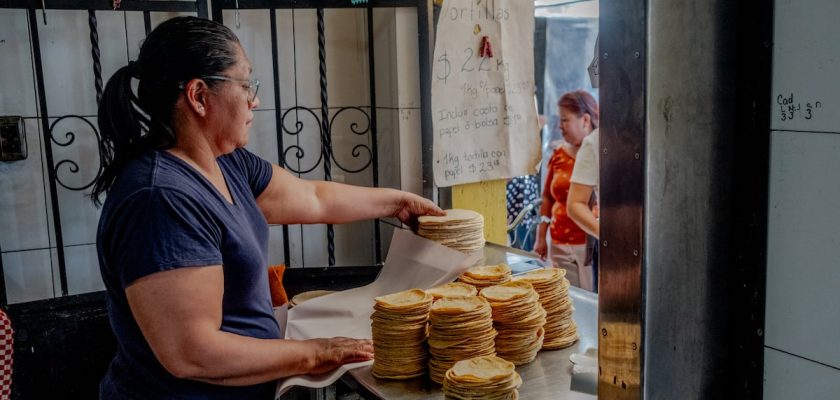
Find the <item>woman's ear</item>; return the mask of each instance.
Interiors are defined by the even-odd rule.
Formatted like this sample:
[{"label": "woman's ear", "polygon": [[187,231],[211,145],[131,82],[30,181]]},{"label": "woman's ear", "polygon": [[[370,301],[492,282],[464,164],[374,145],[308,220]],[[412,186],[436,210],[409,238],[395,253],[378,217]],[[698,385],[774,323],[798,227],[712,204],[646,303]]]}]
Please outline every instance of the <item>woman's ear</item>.
[{"label": "woman's ear", "polygon": [[592,130],[593,128],[591,119],[591,115],[588,113],[584,113],[582,117],[582,121],[584,125],[588,130]]},{"label": "woman's ear", "polygon": [[192,79],[184,85],[185,100],[191,110],[202,117],[206,115],[208,86],[202,79]]}]

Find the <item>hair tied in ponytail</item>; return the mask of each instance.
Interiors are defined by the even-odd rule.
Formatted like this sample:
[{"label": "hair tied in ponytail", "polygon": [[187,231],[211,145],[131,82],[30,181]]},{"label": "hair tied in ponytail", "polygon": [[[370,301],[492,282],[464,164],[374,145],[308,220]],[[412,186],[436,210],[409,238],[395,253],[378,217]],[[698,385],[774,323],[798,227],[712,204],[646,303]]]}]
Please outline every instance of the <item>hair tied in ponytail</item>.
[{"label": "hair tied in ponytail", "polygon": [[140,65],[137,61],[130,61],[128,64],[128,71],[131,77],[138,79],[140,78],[140,74],[141,70]]}]

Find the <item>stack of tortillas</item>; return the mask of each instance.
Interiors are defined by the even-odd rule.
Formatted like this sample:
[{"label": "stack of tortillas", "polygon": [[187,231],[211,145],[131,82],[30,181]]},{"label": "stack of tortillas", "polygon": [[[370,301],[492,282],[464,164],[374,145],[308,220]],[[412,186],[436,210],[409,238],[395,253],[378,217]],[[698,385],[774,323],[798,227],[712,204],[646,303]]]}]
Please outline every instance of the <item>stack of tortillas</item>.
[{"label": "stack of tortillas", "polygon": [[488,355],[495,355],[494,340],[496,333],[493,327],[492,312],[490,305],[484,298],[476,296],[443,298],[434,302],[429,313],[429,330],[428,343],[430,355],[429,364],[430,379],[438,384],[442,383],[446,372],[455,362],[474,357]]},{"label": "stack of tortillas", "polygon": [[546,322],[546,313],[539,301],[539,296],[530,283],[522,281],[515,281],[500,285],[487,287],[480,291],[480,296],[487,299],[492,308],[494,327],[498,333],[495,339],[495,349],[498,356],[518,366],[533,361],[543,344],[544,326]]},{"label": "stack of tortillas", "polygon": [[455,297],[474,296],[478,294],[477,289],[473,286],[468,284],[457,282],[453,282],[431,288],[426,290],[426,293],[431,294],[434,298],[436,300],[443,298]]},{"label": "stack of tortillas", "polygon": [[428,353],[425,343],[429,310],[433,300],[432,296],[419,289],[412,289],[401,292],[375,298],[374,312],[371,316],[372,324],[372,336],[374,347],[374,361],[371,373],[377,378],[390,379],[408,379],[421,376],[425,373],[428,357]]},{"label": "stack of tortillas", "polygon": [[475,286],[479,290],[485,287],[497,285],[511,281],[511,270],[509,266],[505,264],[495,265],[477,266],[469,269],[460,275],[458,279],[461,282]]},{"label": "stack of tortillas", "polygon": [[446,210],[447,216],[421,216],[418,218],[419,226],[417,234],[451,248],[464,252],[471,252],[483,248],[485,242],[483,229],[484,219],[482,215],[472,210],[456,209]]},{"label": "stack of tortillas", "polygon": [[549,350],[560,349],[570,346],[578,339],[577,327],[572,317],[574,310],[571,299],[568,294],[569,282],[565,277],[565,270],[557,268],[546,268],[532,271],[514,278],[514,282],[527,282],[531,284],[539,295],[540,302],[547,313],[545,328],[545,337],[543,341],[543,349]]},{"label": "stack of tortillas", "polygon": [[515,366],[510,362],[495,356],[483,356],[460,361],[455,364],[446,372],[443,387],[445,399],[496,399],[501,400],[518,399],[518,393],[517,388],[521,386],[522,380],[520,376],[515,370]]}]

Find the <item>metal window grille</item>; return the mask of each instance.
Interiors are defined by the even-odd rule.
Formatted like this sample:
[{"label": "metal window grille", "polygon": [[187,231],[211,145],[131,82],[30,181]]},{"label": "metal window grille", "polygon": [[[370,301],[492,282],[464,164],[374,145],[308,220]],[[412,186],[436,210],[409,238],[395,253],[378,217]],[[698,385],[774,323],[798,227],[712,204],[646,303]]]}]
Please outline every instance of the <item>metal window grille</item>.
[{"label": "metal window grille", "polygon": [[[331,180],[334,167],[346,173],[371,172],[373,186],[379,186],[379,168],[377,158],[376,90],[372,21],[374,8],[408,7],[417,9],[418,21],[421,99],[421,120],[422,144],[424,149],[431,147],[430,90],[429,36],[428,32],[429,20],[428,3],[421,0],[372,0],[366,3],[355,5],[349,0],[297,0],[280,2],[265,0],[222,0],[214,2],[213,19],[221,22],[223,10],[270,10],[271,35],[275,92],[275,115],[279,160],[281,165],[297,173],[309,172],[289,165],[287,157],[304,157],[299,146],[283,142],[283,134],[294,135],[301,132],[302,127],[299,120],[293,122],[294,129],[287,129],[291,115],[290,111],[310,113],[318,123],[321,139],[321,147],[317,162],[308,171],[322,168],[325,180]],[[38,101],[38,119],[43,137],[43,151],[46,167],[45,185],[49,192],[48,206],[53,216],[48,222],[55,249],[51,256],[56,258],[61,296],[68,296],[68,282],[65,251],[66,247],[62,229],[62,211],[59,200],[60,190],[77,192],[89,190],[95,180],[102,172],[101,163],[95,171],[83,171],[77,161],[56,156],[54,150],[74,146],[78,135],[92,135],[99,144],[101,140],[94,116],[72,115],[50,115],[47,106],[49,91],[44,82],[44,70],[37,21],[41,18],[48,19],[50,10],[87,10],[91,49],[91,58],[97,102],[101,97],[103,88],[102,67],[100,59],[98,14],[114,11],[114,3],[110,1],[86,0],[71,0],[59,2],[32,0],[7,0],[0,2],[0,8],[26,10],[32,49],[34,82]],[[342,107],[330,113],[326,89],[327,85],[324,10],[335,8],[359,8],[367,11],[368,67],[370,82],[370,107]],[[281,9],[316,9],[318,20],[319,82],[321,93],[320,114],[296,104],[283,111],[280,106],[280,88],[275,11]],[[352,156],[357,158],[365,151],[371,158],[361,167],[346,167],[335,157],[331,134],[338,115],[360,112],[368,127],[361,128],[354,122],[350,128],[355,135],[368,135],[370,146],[359,145],[352,149]],[[134,0],[130,2],[121,2],[117,11],[139,12],[143,14],[145,34],[151,30],[151,12],[169,12],[190,13],[205,18],[210,17],[207,1],[172,1]],[[424,196],[432,197],[431,165],[424,151],[423,179]],[[373,262],[379,265],[382,261],[379,224],[374,223],[375,256]],[[335,248],[333,227],[328,226],[328,247],[329,267],[335,265]],[[2,257],[0,259],[0,305],[8,304],[5,287]],[[288,225],[283,227],[283,240],[286,265],[290,264]],[[66,180],[67,176],[74,176],[73,183]]]}]

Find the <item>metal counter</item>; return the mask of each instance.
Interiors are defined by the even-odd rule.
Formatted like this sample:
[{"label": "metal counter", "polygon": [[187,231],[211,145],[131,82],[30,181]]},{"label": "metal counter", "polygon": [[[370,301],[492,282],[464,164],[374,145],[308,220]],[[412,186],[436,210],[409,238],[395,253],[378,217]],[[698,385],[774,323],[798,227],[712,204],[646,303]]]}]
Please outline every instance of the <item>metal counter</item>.
[{"label": "metal counter", "polygon": [[[580,340],[569,348],[552,351],[541,351],[533,362],[516,368],[524,381],[519,390],[520,398],[530,400],[553,399],[595,400],[596,396],[570,391],[572,365],[569,358],[572,353],[582,353],[588,348],[597,347],[597,295],[575,287],[570,287],[569,292],[575,308],[573,317],[577,324]],[[392,399],[409,400],[444,399],[440,386],[431,382],[427,377],[404,381],[392,381],[378,380],[371,375],[371,367],[367,366],[350,371],[341,379],[356,389],[359,394],[368,399]],[[503,248],[510,253],[511,249]]]}]

